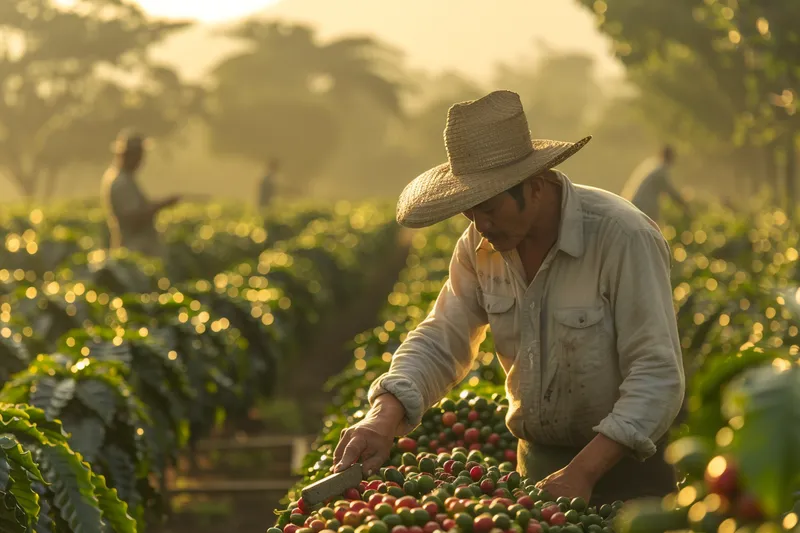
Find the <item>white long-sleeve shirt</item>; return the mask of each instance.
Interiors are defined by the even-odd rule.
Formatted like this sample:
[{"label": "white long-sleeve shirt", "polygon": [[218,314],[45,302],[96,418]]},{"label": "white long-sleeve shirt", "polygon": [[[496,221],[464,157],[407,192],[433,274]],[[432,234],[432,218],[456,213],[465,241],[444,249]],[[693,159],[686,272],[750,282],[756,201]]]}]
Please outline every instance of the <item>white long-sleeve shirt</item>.
[{"label": "white long-sleeve shirt", "polygon": [[584,446],[599,432],[629,448],[641,460],[655,453],[655,441],[665,434],[678,412],[684,397],[685,381],[670,282],[670,248],[655,224],[627,201],[607,191],[573,184],[565,175],[558,173],[562,183],[562,214],[558,240],[529,286],[517,251],[496,252],[471,224],[457,243],[450,264],[450,274],[428,317],[412,332],[394,354],[389,372],[379,377],[370,387],[369,400],[389,391],[404,405],[409,429],[419,424],[422,414],[467,375],[490,326],[499,359],[507,374],[506,387],[510,405],[507,423],[515,437],[547,445]]}]

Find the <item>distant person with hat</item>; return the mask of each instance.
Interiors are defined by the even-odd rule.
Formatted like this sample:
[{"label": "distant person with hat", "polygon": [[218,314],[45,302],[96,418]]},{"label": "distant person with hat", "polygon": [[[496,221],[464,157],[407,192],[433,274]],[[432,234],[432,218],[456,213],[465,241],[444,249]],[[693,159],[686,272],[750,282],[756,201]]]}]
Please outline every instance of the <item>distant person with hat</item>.
[{"label": "distant person with hat", "polygon": [[158,232],[155,227],[155,218],[159,211],[175,204],[180,200],[180,196],[173,196],[157,201],[151,201],[143,193],[137,178],[137,173],[142,163],[149,141],[136,132],[122,131],[113,146],[114,158],[103,179],[103,197],[107,212],[111,249],[123,247],[148,256],[161,257],[163,254]]},{"label": "distant person with hat", "polygon": [[269,206],[274,196],[276,188],[277,176],[279,169],[279,162],[276,158],[272,158],[267,162],[264,174],[260,182],[258,199],[259,203],[259,207],[263,209]]},{"label": "distant person with hat", "polygon": [[628,202],[610,192],[574,183],[554,167],[584,148],[590,136],[575,143],[551,140],[532,140],[519,95],[498,90],[476,100],[454,104],[448,113],[444,136],[449,161],[418,176],[401,192],[396,211],[399,224],[412,228],[427,227],[462,213],[471,222],[455,246],[447,279],[428,317],[408,336],[394,354],[389,371],[377,378],[369,389],[370,410],[360,422],[344,430],[334,454],[334,471],[340,471],[358,460],[372,473],[387,459],[395,436],[403,435],[419,424],[424,412],[469,374],[488,327],[492,332],[498,357],[505,371],[509,408],[506,424],[519,441],[518,470],[554,496],[581,497],[594,504],[647,496],[664,496],[676,488],[675,473],[660,452],[684,398],[685,380],[670,281],[670,248],[656,225]]},{"label": "distant person with hat", "polygon": [[661,151],[659,158],[654,164],[652,160],[646,160],[635,170],[623,189],[621,196],[628,200],[655,222],[661,222],[661,198],[666,195],[685,212],[689,212],[689,206],[680,193],[672,183],[670,174],[675,160],[675,149],[670,145],[665,145]]}]

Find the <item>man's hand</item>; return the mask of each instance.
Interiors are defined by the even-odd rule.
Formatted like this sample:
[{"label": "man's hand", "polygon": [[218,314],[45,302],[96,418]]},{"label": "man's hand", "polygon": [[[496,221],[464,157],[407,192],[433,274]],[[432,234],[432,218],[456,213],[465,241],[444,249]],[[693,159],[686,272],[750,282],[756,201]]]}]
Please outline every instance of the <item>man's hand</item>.
[{"label": "man's hand", "polygon": [[583,498],[586,502],[590,501],[594,484],[586,474],[578,468],[574,466],[569,465],[551,474],[536,484],[537,488],[548,491],[555,498],[562,497],[574,498],[579,497]]},{"label": "man's hand", "polygon": [[539,482],[535,487],[549,491],[556,498],[561,496],[573,498],[582,497],[589,503],[594,485],[614,466],[621,460],[625,453],[625,447],[602,434],[597,434],[593,440],[583,448],[567,466],[551,474]]},{"label": "man's hand", "polygon": [[366,475],[370,475],[379,468],[388,459],[393,442],[399,427],[405,416],[405,411],[401,403],[392,394],[383,394],[376,399],[374,404],[363,420],[343,431],[338,445],[334,453],[334,472],[340,472],[360,460]]}]

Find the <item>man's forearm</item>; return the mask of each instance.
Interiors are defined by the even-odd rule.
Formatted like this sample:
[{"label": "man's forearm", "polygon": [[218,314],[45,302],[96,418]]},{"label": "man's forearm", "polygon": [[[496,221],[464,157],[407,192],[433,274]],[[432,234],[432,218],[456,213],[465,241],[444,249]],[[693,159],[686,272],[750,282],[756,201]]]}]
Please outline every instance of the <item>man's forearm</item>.
[{"label": "man's forearm", "polygon": [[599,434],[577,454],[571,462],[569,466],[583,473],[591,484],[595,484],[626,455],[626,447],[602,434]]},{"label": "man's forearm", "polygon": [[387,392],[375,398],[370,409],[377,415],[379,415],[386,420],[391,422],[395,428],[395,432],[397,435],[401,426],[405,425],[406,413],[403,404],[392,394]]},{"label": "man's forearm", "polygon": [[688,208],[688,204],[681,193],[674,186],[670,186],[668,190],[668,194],[672,201],[684,210]]}]

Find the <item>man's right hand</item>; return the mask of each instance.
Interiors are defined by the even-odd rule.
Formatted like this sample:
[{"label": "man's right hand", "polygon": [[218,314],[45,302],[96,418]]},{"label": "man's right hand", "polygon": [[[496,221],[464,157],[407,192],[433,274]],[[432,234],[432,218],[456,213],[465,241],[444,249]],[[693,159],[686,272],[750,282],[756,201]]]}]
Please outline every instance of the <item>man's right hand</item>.
[{"label": "man's right hand", "polygon": [[366,475],[370,475],[379,469],[384,462],[388,459],[394,439],[405,416],[405,411],[401,403],[392,395],[387,393],[378,397],[364,419],[343,431],[334,454],[334,472],[339,472],[347,468],[360,460]]}]

